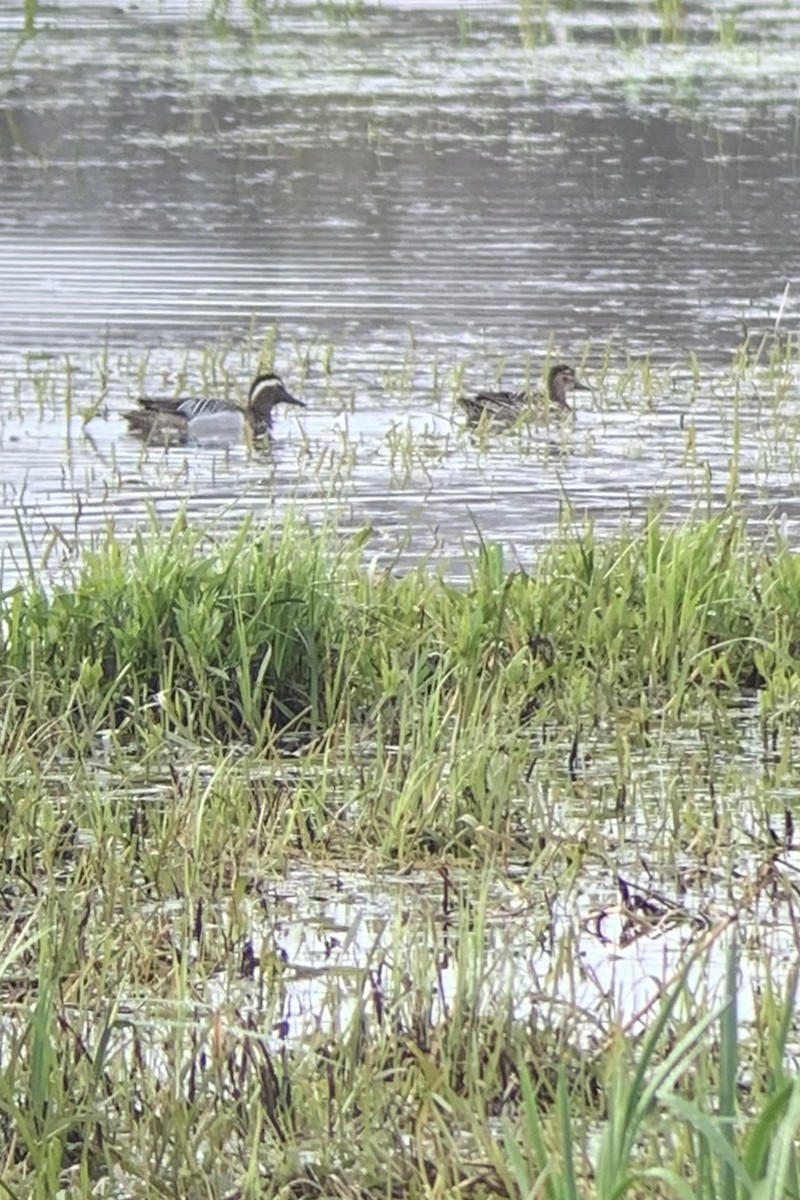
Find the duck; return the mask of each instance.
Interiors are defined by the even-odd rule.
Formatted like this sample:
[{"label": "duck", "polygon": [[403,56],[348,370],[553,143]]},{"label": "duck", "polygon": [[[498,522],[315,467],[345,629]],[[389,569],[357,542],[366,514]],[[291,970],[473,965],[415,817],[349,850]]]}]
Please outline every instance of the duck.
[{"label": "duck", "polygon": [[[544,398],[539,394],[523,390],[518,392],[502,391],[482,391],[473,396],[461,396],[458,401],[466,412],[469,423],[475,426],[485,414],[488,421],[507,424],[511,424],[528,410],[533,411]],[[570,414],[574,411],[567,402],[567,395],[576,390],[591,391],[590,386],[578,379],[574,368],[564,363],[558,363],[549,369],[547,383],[547,393],[550,405],[562,414]]]},{"label": "duck", "polygon": [[144,396],[137,399],[138,407],[122,414],[132,432],[146,440],[180,444],[198,435],[209,437],[225,432],[232,433],[232,421],[237,423],[237,432],[241,433],[243,427],[250,437],[264,435],[271,427],[273,409],[279,402],[305,408],[305,403],[289,393],[279,376],[271,372],[259,373],[251,384],[246,401],[243,405],[235,399],[216,397],[161,398]]}]

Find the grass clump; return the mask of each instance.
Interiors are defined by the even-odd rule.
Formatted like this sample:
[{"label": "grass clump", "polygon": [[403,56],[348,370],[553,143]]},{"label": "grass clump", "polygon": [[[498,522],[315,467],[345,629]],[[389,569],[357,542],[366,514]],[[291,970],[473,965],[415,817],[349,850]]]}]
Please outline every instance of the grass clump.
[{"label": "grass clump", "polygon": [[538,720],[571,722],[587,713],[634,706],[676,712],[709,687],[736,693],[791,674],[800,636],[800,561],[785,548],[752,546],[743,520],[731,516],[672,530],[655,516],[640,530],[603,542],[590,531],[564,535],[545,552],[535,572],[507,571],[500,548],[484,544],[473,562],[471,583],[462,590],[423,568],[403,577],[362,569],[368,533],[344,542],[295,524],[262,533],[247,524],[234,540],[215,542],[178,522],[166,532],[153,528],[127,545],[110,534],[102,548],[88,557],[74,579],[49,590],[36,581],[4,597],[0,668],[9,702],[3,732],[7,744],[23,726],[57,730],[65,721],[74,732],[93,738],[105,723],[140,737],[149,729],[170,727],[189,738],[242,739],[261,747],[288,730],[321,736],[359,725],[405,745],[416,737],[435,738],[487,721],[506,733]]},{"label": "grass clump", "polygon": [[[170,530],[151,529],[127,545],[112,537],[85,561],[73,580],[49,590],[36,581],[5,596],[0,672],[7,700],[0,731],[8,811],[28,814],[50,863],[63,839],[49,779],[99,756],[121,774],[120,820],[140,821],[135,794],[140,786],[160,788],[169,805],[147,807],[146,822],[163,846],[147,873],[155,887],[181,889],[185,845],[194,842],[193,814],[200,804],[215,846],[214,868],[204,876],[210,892],[238,874],[253,844],[272,847],[277,862],[292,850],[351,858],[370,846],[380,859],[406,863],[425,856],[551,855],[568,877],[579,870],[586,837],[570,847],[553,838],[553,815],[564,788],[573,791],[594,729],[612,728],[616,795],[594,788],[599,808],[632,796],[631,756],[690,715],[760,688],[763,716],[785,732],[796,724],[800,692],[796,664],[800,616],[800,565],[788,549],[752,545],[744,521],[733,516],[670,530],[658,517],[610,542],[565,530],[532,571],[507,571],[499,547],[482,545],[465,589],[422,567],[404,576],[363,568],[368,533],[344,540],[291,523],[274,532],[245,527],[235,539],[216,541],[177,522]],[[102,829],[107,814],[94,786],[81,785],[80,825]]]}]

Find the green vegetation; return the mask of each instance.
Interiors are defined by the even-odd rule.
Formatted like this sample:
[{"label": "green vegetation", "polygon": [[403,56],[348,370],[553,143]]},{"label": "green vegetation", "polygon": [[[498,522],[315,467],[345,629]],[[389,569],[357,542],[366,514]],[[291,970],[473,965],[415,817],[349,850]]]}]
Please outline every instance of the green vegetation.
[{"label": "green vegetation", "polygon": [[780,543],[760,548],[750,543],[744,521],[732,515],[673,530],[655,515],[642,530],[601,541],[590,530],[561,536],[542,557],[534,573],[506,571],[500,547],[484,544],[475,560],[471,583],[463,591],[424,567],[401,577],[381,568],[361,569],[370,534],[342,542],[289,520],[280,531],[258,532],[247,522],[233,540],[217,542],[179,520],[167,532],[154,525],[127,544],[110,534],[102,548],[87,555],[75,579],[49,589],[34,578],[4,598],[2,668],[7,697],[4,745],[32,735],[60,738],[66,728],[83,748],[106,726],[121,740],[152,744],[177,730],[188,739],[241,740],[260,750],[290,732],[335,744],[362,726],[377,738],[423,739],[426,759],[445,748],[456,760],[480,730],[499,743],[531,724],[553,722],[571,728],[587,714],[625,713],[643,725],[706,701],[710,688],[730,695],[761,686],[770,702],[785,706],[795,692],[795,660],[800,644],[800,560]]},{"label": "green vegetation", "polygon": [[[369,531],[348,540],[289,521],[278,531],[245,526],[233,540],[156,524],[127,544],[109,536],[68,581],[46,588],[35,576],[3,598],[2,838],[6,916],[0,976],[6,1017],[0,1067],[1,1186],[9,1196],[278,1197],[621,1195],[745,1196],[757,1189],[794,1190],[798,1097],[783,1064],[793,1024],[795,982],[761,995],[746,1038],[736,1010],[736,952],[722,971],[718,955],[735,920],[778,985],[780,949],[758,914],[793,902],[777,857],[793,836],[781,795],[793,773],[791,743],[797,715],[800,560],[777,541],[754,546],[741,519],[732,515],[671,530],[659,516],[609,542],[566,528],[532,572],[507,571],[497,546],[482,546],[465,589],[426,568],[402,576],[367,559]],[[689,954],[665,1001],[653,991],[621,1013],[587,960],[586,928],[618,926],[619,946],[680,933]],[[311,928],[309,896],[368,886],[366,868],[384,900],[381,925],[364,926],[363,897],[304,969],[285,950],[287,921]],[[760,788],[729,772],[737,703],[753,703],[754,688],[775,768]],[[653,830],[636,829],[647,803],[636,762],[660,760],[667,779]],[[665,899],[679,855],[686,903]],[[581,895],[607,895],[591,918]],[[418,868],[437,866],[439,891]],[[646,877],[629,856],[627,828]]]},{"label": "green vegetation", "polygon": [[[166,334],[147,358],[106,348],[95,362],[41,355],[3,373],[0,424],[7,456],[6,511],[18,511],[29,576],[1,597],[0,838],[4,919],[0,955],[0,1197],[370,1200],[374,1197],[727,1198],[797,1196],[800,1090],[790,1070],[797,1038],[795,827],[800,625],[799,559],[778,532],[748,527],[740,511],[769,511],[795,488],[800,460],[800,427],[795,415],[798,336],[782,326],[789,292],[767,327],[761,295],[728,371],[634,357],[614,341],[562,350],[597,386],[573,425],[468,434],[453,411],[454,396],[478,383],[536,384],[560,347],[538,345],[527,360],[473,343],[410,335],[405,357],[370,339],[334,373],[340,349],[258,331],[230,346],[178,354]],[[200,132],[236,157],[243,144],[227,123],[243,65],[262,152],[286,164],[289,187],[305,188],[308,121],[283,138],[258,103],[330,72],[319,126],[335,145],[335,111],[353,94],[382,178],[397,149],[397,112],[415,150],[444,147],[465,86],[481,139],[502,139],[535,170],[543,150],[534,96],[577,80],[583,105],[595,84],[641,114],[681,107],[707,142],[707,172],[724,196],[742,151],[740,73],[755,55],[792,90],[791,68],[769,30],[778,17],[652,0],[583,22],[581,0],[522,0],[504,32],[480,5],[426,22],[437,45],[363,1],[212,0],[193,13],[139,11],[141,30],[156,20],[146,77],[190,89],[190,119],[160,132],[173,159]],[[466,586],[456,587],[439,568],[375,555],[372,533],[317,532],[292,515],[268,530],[251,521],[225,537],[178,520],[95,539],[99,511],[119,514],[121,528],[147,494],[172,513],[201,490],[238,500],[252,488],[264,507],[368,494],[370,477],[437,512],[437,485],[461,471],[466,495],[491,496],[510,464],[525,471],[514,524],[492,526],[546,550],[526,570],[481,537]],[[308,384],[316,405],[274,457],[266,446],[186,456],[124,442],[112,430],[126,390],[242,389],[259,361]],[[547,537],[560,496],[619,503],[631,481],[630,513],[668,491],[718,516],[680,526],[656,510],[611,537],[569,522]],[[85,25],[24,0],[9,62],[37,35],[24,68],[44,79],[44,113],[60,95],[44,73],[78,48]],[[36,424],[52,423],[64,489],[45,503],[27,481],[38,469]],[[127,12],[110,61],[131,67],[137,12]],[[378,428],[355,424],[374,392],[383,404]],[[31,150],[16,115],[14,92],[6,121],[18,151]],[[612,491],[584,486],[601,460]],[[414,91],[434,98],[408,126]],[[76,568],[47,576],[61,551]],[[523,91],[524,120],[505,120]],[[207,88],[220,100],[205,123]]]},{"label": "green vegetation", "polygon": [[[718,1009],[704,1014],[682,982],[672,990],[638,1049],[619,1034],[589,1057],[570,1049],[555,1032],[548,1041],[535,1019],[478,1015],[488,989],[479,964],[481,910],[453,923],[452,938],[462,964],[457,1000],[433,1006],[429,995],[437,965],[420,954],[410,976],[388,959],[370,963],[356,981],[357,1002],[335,1038],[317,1036],[304,1049],[289,1049],[269,1028],[282,971],[271,967],[257,1002],[221,1003],[214,1012],[196,1002],[195,988],[214,989],[215,957],[202,924],[177,915],[148,954],[132,928],[126,959],[139,952],[141,973],[127,981],[175,995],[174,1015],[147,1022],[140,1003],[120,995],[107,943],[77,915],[70,929],[65,906],[63,927],[39,927],[43,972],[28,1020],[6,1035],[0,1101],[5,1130],[4,1195],[41,1197],[98,1195],[213,1197],[355,1197],[471,1194],[477,1197],[670,1195],[700,1197],[795,1194],[800,1090],[782,1070],[760,1072],[754,1047],[743,1041],[736,1023],[736,955],[729,953],[727,994]],[[770,1051],[779,1062],[785,1051],[794,997],[769,1016]],[[18,981],[32,955],[29,931],[23,927],[3,966]],[[93,944],[89,958],[69,953],[81,941]],[[739,1082],[743,1071],[751,1076],[746,1091]],[[400,956],[399,936],[390,951]]]}]

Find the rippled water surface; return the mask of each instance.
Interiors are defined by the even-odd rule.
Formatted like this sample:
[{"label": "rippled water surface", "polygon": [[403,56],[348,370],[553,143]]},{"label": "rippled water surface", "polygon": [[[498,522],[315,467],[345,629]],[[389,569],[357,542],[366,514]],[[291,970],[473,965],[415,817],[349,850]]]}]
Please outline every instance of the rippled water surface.
[{"label": "rippled water surface", "polygon": [[[387,2],[380,5],[290,3],[209,11],[197,4],[62,4],[36,10],[33,35],[24,37],[19,6],[0,12],[0,37],[9,66],[0,78],[0,394],[4,505],[0,519],[5,576],[20,569],[23,533],[36,561],[53,567],[110,518],[126,529],[152,507],[166,517],[184,502],[196,516],[227,523],[299,502],[315,520],[335,508],[346,525],[375,524],[377,549],[455,557],[480,529],[525,559],[568,510],[611,528],[667,499],[677,514],[725,502],[732,476],[756,514],[795,518],[800,381],[796,340],[800,240],[797,236],[800,9],[778,3],[748,8],[702,0],[686,6],[677,28],[662,27],[655,4],[599,0],[563,5]],[[141,390],[245,388],[264,346],[308,410],[280,416],[272,445],[251,453],[243,446],[142,451],[119,416]],[[453,401],[461,388],[538,378],[553,355],[575,361],[594,386],[574,424],[545,425],[477,442],[466,433]],[[747,327],[757,340],[779,316],[790,350],[779,371],[758,364],[735,377],[728,368]]]}]

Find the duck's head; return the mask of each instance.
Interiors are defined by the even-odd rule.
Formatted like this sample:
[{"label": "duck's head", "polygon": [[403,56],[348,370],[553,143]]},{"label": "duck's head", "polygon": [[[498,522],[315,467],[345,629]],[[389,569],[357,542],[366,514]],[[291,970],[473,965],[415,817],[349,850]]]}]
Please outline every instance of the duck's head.
[{"label": "duck's head", "polygon": [[272,409],[277,403],[284,403],[305,408],[304,402],[291,395],[276,374],[269,372],[260,374],[254,379],[248,395],[247,410],[254,418],[262,420],[268,419]]},{"label": "duck's head", "polygon": [[578,379],[574,368],[566,364],[560,363],[550,368],[548,379],[551,396],[560,393],[564,394],[576,390],[591,391],[591,387]]}]

